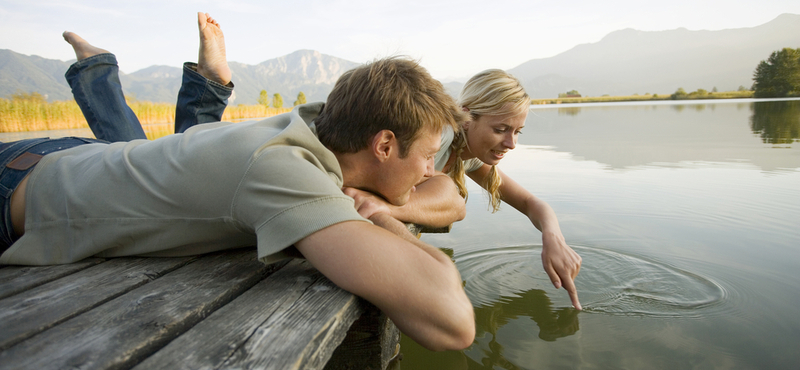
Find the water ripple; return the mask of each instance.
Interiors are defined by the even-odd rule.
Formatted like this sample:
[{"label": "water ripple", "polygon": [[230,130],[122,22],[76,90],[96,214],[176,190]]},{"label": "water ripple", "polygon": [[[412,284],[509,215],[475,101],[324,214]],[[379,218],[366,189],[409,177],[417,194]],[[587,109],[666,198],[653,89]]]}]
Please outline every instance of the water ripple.
[{"label": "water ripple", "polygon": [[[585,312],[603,313],[619,315],[696,318],[701,316],[700,312],[723,302],[727,293],[718,283],[697,274],[644,258],[601,249],[576,246],[572,246],[583,258],[582,270],[576,283]],[[526,245],[471,252],[456,256],[456,262],[466,283],[466,291],[475,306],[488,306],[504,297],[513,297],[531,289],[545,290],[556,306],[571,306],[564,290],[555,290],[541,267],[541,245]]]}]

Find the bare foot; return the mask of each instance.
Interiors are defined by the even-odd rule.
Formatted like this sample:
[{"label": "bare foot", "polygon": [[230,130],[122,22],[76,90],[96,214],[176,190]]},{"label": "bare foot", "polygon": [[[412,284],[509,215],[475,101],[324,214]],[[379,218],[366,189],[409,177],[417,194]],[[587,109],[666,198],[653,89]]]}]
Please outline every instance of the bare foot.
[{"label": "bare foot", "polygon": [[94,56],[99,54],[110,53],[109,51],[94,46],[90,44],[85,40],[81,37],[73,32],[65,31],[62,35],[65,40],[70,44],[71,44],[75,52],[78,61],[82,60],[89,57]]},{"label": "bare foot", "polygon": [[226,85],[231,81],[231,71],[227,63],[224,36],[218,23],[206,13],[198,12],[198,26],[200,38],[200,42],[197,71],[199,73],[210,80]]}]

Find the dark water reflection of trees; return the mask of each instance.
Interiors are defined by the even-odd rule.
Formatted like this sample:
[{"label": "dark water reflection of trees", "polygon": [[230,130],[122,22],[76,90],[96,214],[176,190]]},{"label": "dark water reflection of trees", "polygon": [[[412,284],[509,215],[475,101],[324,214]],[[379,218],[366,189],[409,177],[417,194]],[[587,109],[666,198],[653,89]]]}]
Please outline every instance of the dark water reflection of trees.
[{"label": "dark water reflection of trees", "polygon": [[770,102],[756,102],[751,105],[752,115],[750,119],[750,124],[752,132],[761,136],[763,143],[776,144],[790,144],[800,139],[800,101],[772,101]]},{"label": "dark water reflection of trees", "polygon": [[[449,370],[495,370],[499,369],[514,370],[525,368],[529,363],[517,364],[505,355],[506,349],[502,343],[514,346],[525,346],[525,342],[519,342],[507,337],[532,337],[535,333],[526,333],[532,326],[523,324],[523,320],[532,320],[539,327],[538,338],[551,342],[561,338],[573,335],[579,331],[578,311],[571,307],[555,308],[544,290],[532,289],[527,291],[517,293],[511,297],[506,296],[500,297],[491,303],[475,308],[476,330],[476,341],[471,348],[464,351],[447,351],[434,354],[426,350],[411,340],[404,337],[401,346],[401,351],[410,355],[408,359],[392,363],[388,369],[393,370],[426,369]],[[507,349],[518,354],[521,351],[519,347]],[[526,348],[523,352],[531,350]]]},{"label": "dark water reflection of trees", "polygon": [[517,297],[503,297],[490,306],[483,306],[475,309],[476,325],[476,338],[483,338],[487,332],[491,337],[489,343],[479,347],[483,356],[480,360],[480,365],[488,369],[518,369],[519,367],[504,356],[504,348],[497,340],[497,334],[500,328],[512,323],[511,331],[513,329],[515,320],[532,319],[539,328],[538,337],[543,340],[550,341],[575,334],[579,330],[578,311],[573,308],[563,308],[555,309],[544,291],[535,289],[519,293]]}]

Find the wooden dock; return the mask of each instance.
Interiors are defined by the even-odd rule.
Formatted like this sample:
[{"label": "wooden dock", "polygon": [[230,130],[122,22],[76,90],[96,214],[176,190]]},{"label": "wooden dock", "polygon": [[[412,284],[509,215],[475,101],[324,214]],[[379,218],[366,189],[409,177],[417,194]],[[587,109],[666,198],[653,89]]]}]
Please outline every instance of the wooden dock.
[{"label": "wooden dock", "polygon": [[337,287],[304,260],[298,259],[265,265],[257,261],[255,247],[186,258],[95,258],[68,265],[37,267],[0,266],[0,369],[363,369],[385,369],[399,350],[399,331],[379,310],[364,300]]}]

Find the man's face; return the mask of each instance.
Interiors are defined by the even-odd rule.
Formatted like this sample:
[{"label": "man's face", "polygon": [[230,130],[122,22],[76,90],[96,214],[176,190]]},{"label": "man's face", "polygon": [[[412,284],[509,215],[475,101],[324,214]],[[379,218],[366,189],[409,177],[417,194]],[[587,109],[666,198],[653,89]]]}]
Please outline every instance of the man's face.
[{"label": "man's face", "polygon": [[382,168],[377,175],[379,176],[377,190],[387,201],[397,206],[401,206],[407,203],[417,184],[421,182],[424,177],[430,177],[434,175],[434,157],[440,147],[441,133],[423,129],[419,137],[410,147],[405,158],[399,158],[399,147],[394,151],[389,159],[381,164]]}]

